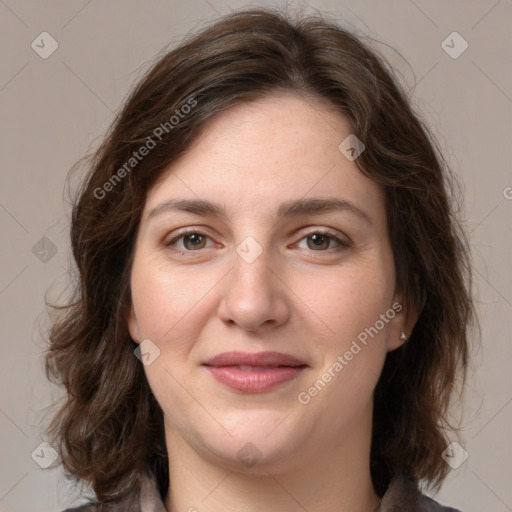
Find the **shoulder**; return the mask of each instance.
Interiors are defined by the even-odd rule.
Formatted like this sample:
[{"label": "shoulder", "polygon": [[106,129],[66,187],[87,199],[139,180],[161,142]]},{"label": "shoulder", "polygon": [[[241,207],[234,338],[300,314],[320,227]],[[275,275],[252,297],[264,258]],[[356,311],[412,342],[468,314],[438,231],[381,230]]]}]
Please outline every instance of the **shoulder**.
[{"label": "shoulder", "polygon": [[460,510],[442,505],[433,499],[424,494],[419,489],[417,479],[410,475],[397,474],[392,480],[388,488],[383,497],[380,505],[375,512],[394,512],[398,510],[420,512],[461,512]]},{"label": "shoulder", "polygon": [[66,509],[61,512],[116,512],[121,510],[118,505],[113,505],[107,506],[103,504],[99,503],[88,503],[75,507]]},{"label": "shoulder", "polygon": [[127,507],[126,503],[121,502],[116,504],[110,504],[108,505],[100,503],[93,503],[85,504],[72,508],[67,508],[61,512],[140,512],[140,509],[138,508]]},{"label": "shoulder", "polygon": [[100,510],[98,506],[93,504],[85,504],[87,505],[83,505],[76,507],[72,508],[68,508],[61,512],[99,512],[99,509]]},{"label": "shoulder", "polygon": [[134,503],[131,501],[121,501],[116,503],[109,503],[109,504],[97,502],[91,502],[77,506],[78,507],[68,508],[61,512],[141,512],[139,505]]},{"label": "shoulder", "polygon": [[419,501],[418,512],[462,512],[458,509],[457,509],[439,504],[438,502],[428,496],[422,495]]},{"label": "shoulder", "polygon": [[[85,504],[72,508],[68,508],[61,512],[141,512],[141,508],[139,504],[136,504],[130,501],[119,501],[121,502],[107,504],[103,503],[91,503]],[[160,512],[160,509],[151,508],[151,510],[155,512]]]}]

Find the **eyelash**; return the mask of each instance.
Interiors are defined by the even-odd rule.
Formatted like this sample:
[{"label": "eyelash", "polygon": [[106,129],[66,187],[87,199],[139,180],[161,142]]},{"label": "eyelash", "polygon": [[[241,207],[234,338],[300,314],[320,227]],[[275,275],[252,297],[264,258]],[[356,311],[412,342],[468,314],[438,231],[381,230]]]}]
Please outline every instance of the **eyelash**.
[{"label": "eyelash", "polygon": [[[339,244],[339,246],[335,248],[315,251],[311,249],[311,252],[329,252],[333,250],[335,251],[350,247],[352,245],[346,241],[342,240],[333,233],[332,231],[324,229],[316,229],[309,232],[303,234],[303,235],[299,242],[312,235],[316,234],[327,237]],[[165,247],[170,247],[183,237],[192,234],[196,234],[205,237],[210,238],[209,235],[202,231],[197,229],[189,228],[181,232],[171,239],[171,240],[164,242]],[[202,249],[194,250],[186,250],[173,248],[174,251],[184,255],[191,255],[191,253],[200,252]]]}]

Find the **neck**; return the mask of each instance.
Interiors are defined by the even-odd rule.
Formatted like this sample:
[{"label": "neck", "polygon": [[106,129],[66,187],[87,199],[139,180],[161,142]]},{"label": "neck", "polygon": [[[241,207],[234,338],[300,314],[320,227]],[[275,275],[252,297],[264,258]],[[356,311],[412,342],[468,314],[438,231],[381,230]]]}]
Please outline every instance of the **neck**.
[{"label": "neck", "polygon": [[169,456],[170,482],[169,491],[165,499],[165,505],[168,512],[188,511],[229,512],[259,512],[263,510],[270,512],[320,511],[325,512],[373,512],[381,501],[373,487],[369,467],[369,454],[371,438],[371,413],[360,419],[362,423],[351,427],[349,436],[340,434],[339,442],[325,444],[312,442],[286,459],[286,464],[267,463],[263,458],[249,470],[210,459],[194,450],[176,431],[168,430],[167,441]]}]

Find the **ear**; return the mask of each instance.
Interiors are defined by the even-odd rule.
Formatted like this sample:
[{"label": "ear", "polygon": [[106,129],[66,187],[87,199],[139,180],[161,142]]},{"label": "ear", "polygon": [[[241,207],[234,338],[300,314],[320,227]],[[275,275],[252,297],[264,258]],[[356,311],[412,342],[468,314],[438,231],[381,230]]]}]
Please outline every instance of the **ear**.
[{"label": "ear", "polygon": [[395,315],[390,322],[389,332],[388,330],[387,348],[388,352],[395,350],[403,345],[409,339],[418,319],[420,310],[420,305],[418,300],[411,301],[406,304],[403,301],[402,294],[395,294],[391,309],[395,311]]},{"label": "ear", "polygon": [[131,304],[128,314],[126,319],[130,336],[135,343],[140,343],[140,331],[138,323],[133,304]]}]

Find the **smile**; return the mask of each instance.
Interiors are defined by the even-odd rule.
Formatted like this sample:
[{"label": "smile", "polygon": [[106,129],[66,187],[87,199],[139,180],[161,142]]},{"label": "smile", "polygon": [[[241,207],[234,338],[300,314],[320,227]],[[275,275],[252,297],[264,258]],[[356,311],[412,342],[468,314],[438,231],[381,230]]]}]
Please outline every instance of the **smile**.
[{"label": "smile", "polygon": [[222,384],[232,389],[246,393],[256,393],[269,391],[294,379],[306,368],[306,366],[288,367],[289,366],[271,367],[256,367],[244,365],[240,366],[207,367],[210,372],[215,379]]},{"label": "smile", "polygon": [[238,352],[225,352],[214,357],[203,364],[218,382],[232,389],[246,393],[256,393],[269,391],[292,380],[296,379],[303,370],[309,366],[292,355],[275,352],[248,353]]}]

